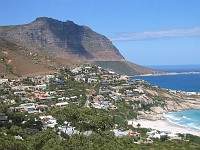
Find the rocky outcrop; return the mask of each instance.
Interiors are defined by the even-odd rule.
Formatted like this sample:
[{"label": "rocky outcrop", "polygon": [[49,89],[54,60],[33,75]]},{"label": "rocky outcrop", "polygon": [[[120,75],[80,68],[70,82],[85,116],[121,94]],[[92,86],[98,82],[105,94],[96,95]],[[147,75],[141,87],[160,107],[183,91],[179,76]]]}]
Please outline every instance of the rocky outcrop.
[{"label": "rocky outcrop", "polygon": [[138,89],[142,89],[144,92],[139,96],[128,99],[128,101],[131,101],[131,106],[132,104],[133,109],[141,110],[142,111],[138,111],[138,119],[144,119],[153,120],[162,119],[162,115],[161,114],[174,111],[197,109],[199,109],[200,111],[200,93],[194,93],[177,91],[166,89],[160,88],[156,86],[153,86],[146,82],[137,82],[139,83],[137,86]]}]

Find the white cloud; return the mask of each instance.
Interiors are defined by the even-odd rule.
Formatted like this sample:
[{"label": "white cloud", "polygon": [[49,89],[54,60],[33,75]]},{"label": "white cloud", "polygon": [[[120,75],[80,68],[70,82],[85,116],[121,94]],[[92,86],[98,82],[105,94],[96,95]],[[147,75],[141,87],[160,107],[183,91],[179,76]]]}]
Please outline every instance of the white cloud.
[{"label": "white cloud", "polygon": [[150,31],[134,33],[125,33],[121,34],[111,37],[111,40],[114,41],[131,41],[146,40],[157,39],[164,38],[181,37],[191,37],[200,36],[200,27],[196,27],[198,28],[184,29],[174,29],[170,30],[154,31]]}]

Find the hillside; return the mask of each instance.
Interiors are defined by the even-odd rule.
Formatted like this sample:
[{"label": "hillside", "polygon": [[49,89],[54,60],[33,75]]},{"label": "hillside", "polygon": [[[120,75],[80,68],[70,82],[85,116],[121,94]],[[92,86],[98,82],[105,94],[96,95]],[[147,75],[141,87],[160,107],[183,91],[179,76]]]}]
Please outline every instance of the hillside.
[{"label": "hillside", "polygon": [[[8,58],[14,62],[14,58],[11,57],[15,55],[18,61],[14,63],[10,63],[13,69],[12,73],[18,76],[25,75],[31,73],[44,72],[64,66],[71,67],[82,64],[86,63],[99,64],[106,69],[108,68],[121,74],[133,75],[137,74],[156,73],[156,72],[141,66],[136,65],[126,61],[119,51],[112,43],[109,39],[102,35],[95,32],[88,27],[78,25],[71,21],[64,22],[49,18],[45,17],[41,17],[28,24],[23,25],[3,26],[0,27],[1,49],[7,48],[9,51],[10,49]],[[5,71],[6,70],[2,65],[1,69]],[[38,57],[33,59],[36,55]],[[23,53],[22,50],[22,46],[23,48]]]},{"label": "hillside", "polygon": [[125,74],[130,76],[133,75],[147,74],[152,73],[152,74],[156,73],[160,73],[158,71],[154,71],[150,69],[146,68],[142,66],[137,65],[127,61],[94,61],[92,64],[96,65],[108,70],[113,71],[119,74]]},{"label": "hillside", "polygon": [[34,75],[47,73],[54,72],[52,67],[51,69],[48,63],[47,62],[49,61],[46,60],[44,54],[43,56],[38,53],[26,48],[20,46],[10,42],[2,38],[0,38],[0,57],[1,65],[0,70],[1,74],[3,74],[9,76],[14,76],[18,77],[24,75]]},{"label": "hillside", "polygon": [[[93,150],[108,149],[124,150],[128,149],[147,150],[159,150],[164,148],[165,150],[178,149],[199,149],[200,145],[199,143],[200,137],[198,130],[194,131],[171,124],[167,126],[163,124],[162,129],[157,129],[158,121],[165,122],[160,113],[166,113],[170,111],[174,111],[200,108],[200,96],[196,93],[191,93],[168,90],[153,86],[142,80],[133,80],[125,76],[109,72],[99,67],[88,65],[71,69],[63,69],[58,73],[50,76],[46,75],[38,77],[22,78],[15,80],[6,81],[0,90],[0,99],[1,103],[0,112],[1,116],[0,127],[0,141],[1,149],[13,150],[17,148],[26,150],[30,148],[34,150],[55,149]],[[142,125],[154,122],[154,126],[150,129]],[[155,135],[148,134],[154,130],[158,130]],[[177,131],[170,131],[174,126]],[[46,83],[42,85],[38,85],[38,83]]]},{"label": "hillside", "polygon": [[93,31],[89,28],[85,26],[80,26],[70,21],[63,22],[49,18],[43,17],[37,19],[29,24],[24,25],[12,26],[1,27],[0,34],[6,39],[10,39],[14,42],[17,42],[26,46],[30,48],[34,48],[40,51],[46,51],[54,54],[59,57],[63,57],[66,55],[71,55],[74,57],[80,57],[83,59],[89,59],[112,60],[122,60],[124,59],[119,52],[115,46],[104,36],[97,33]]}]

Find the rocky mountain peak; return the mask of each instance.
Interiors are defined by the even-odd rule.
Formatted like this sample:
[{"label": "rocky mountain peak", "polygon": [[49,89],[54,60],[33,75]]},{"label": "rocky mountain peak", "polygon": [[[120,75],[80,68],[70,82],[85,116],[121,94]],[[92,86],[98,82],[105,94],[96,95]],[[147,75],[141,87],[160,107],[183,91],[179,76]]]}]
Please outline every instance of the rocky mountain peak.
[{"label": "rocky mountain peak", "polygon": [[[61,21],[46,17],[40,17],[30,23],[23,25],[0,26],[0,50],[8,50],[5,52],[11,54],[6,58],[14,63],[10,66],[12,66],[15,74],[21,75],[31,73],[41,72],[46,70],[47,71],[65,66],[74,66],[86,63],[95,64],[102,67],[106,69],[112,70],[118,73],[123,74],[132,75],[137,74],[154,73],[154,71],[131,63],[126,61],[119,51],[112,43],[109,39],[102,35],[94,31],[88,27],[75,24],[74,22],[69,20],[65,21]],[[0,72],[6,72],[6,67],[9,65],[5,63],[4,64],[0,63]],[[0,57],[4,57],[4,53],[0,53]]]},{"label": "rocky mountain peak", "polygon": [[118,49],[113,45],[109,39],[102,35],[97,33],[89,28],[89,27],[77,25],[72,21],[68,20],[65,22],[46,17],[39,17],[34,21],[30,23],[25,25],[13,26],[7,32],[2,34],[6,39],[10,39],[19,43],[27,46],[30,48],[34,48],[51,53],[59,57],[63,57],[68,56],[75,58],[81,59],[104,60],[124,60],[123,56],[120,54]]},{"label": "rocky mountain peak", "polygon": [[51,18],[45,17],[38,17],[38,19],[37,17],[35,21],[47,21],[56,20]]},{"label": "rocky mountain peak", "polygon": [[46,17],[38,17],[38,19],[37,17],[35,21],[33,21],[33,23],[38,22],[43,22],[47,24],[52,24],[50,23],[54,24],[58,24],[62,23],[64,25],[76,25],[73,21],[69,20],[68,20],[65,22],[50,18]]}]

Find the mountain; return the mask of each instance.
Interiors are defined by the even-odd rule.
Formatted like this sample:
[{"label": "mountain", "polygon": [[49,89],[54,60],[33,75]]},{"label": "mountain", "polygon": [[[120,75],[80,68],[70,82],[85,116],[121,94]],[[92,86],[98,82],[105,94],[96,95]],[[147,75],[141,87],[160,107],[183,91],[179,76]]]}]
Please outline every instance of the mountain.
[{"label": "mountain", "polygon": [[[122,74],[125,67],[130,70],[126,72],[129,75],[149,73],[155,73],[155,71],[136,65],[126,61],[119,51],[112,43],[109,39],[102,35],[95,32],[88,27],[84,26],[80,26],[71,21],[62,22],[51,18],[41,17],[28,24],[21,25],[5,26],[0,26],[1,48],[5,54],[5,47],[15,53],[16,57],[23,57],[24,60],[28,59],[30,63],[34,63],[30,66],[38,66],[32,68],[41,68],[35,70],[33,69],[30,73],[30,69],[28,66],[27,71],[22,71],[25,73],[19,73],[20,67],[15,67],[16,71],[19,76],[34,72],[40,72],[40,69],[50,71],[62,66],[72,66],[79,65],[84,63],[101,64],[102,67],[107,68]],[[33,58],[36,54],[38,56],[35,61]],[[23,54],[20,48],[20,47],[23,47]],[[118,66],[115,65],[117,61]],[[120,69],[121,66],[124,69]],[[1,53],[1,54],[3,58],[3,54]]]},{"label": "mountain", "polygon": [[71,21],[63,22],[56,20],[50,18],[42,17],[38,18],[30,24],[14,26],[1,27],[0,31],[0,35],[7,39],[11,40],[16,43],[16,42],[24,45],[31,48],[37,49],[41,51],[47,51],[55,54],[59,57],[65,57],[65,55],[72,55],[76,56],[77,55],[83,59],[111,60],[122,60],[124,59],[119,52],[115,46],[104,36],[97,33],[93,31],[89,28],[85,26],[81,26],[77,25]]},{"label": "mountain", "polygon": [[50,63],[49,65],[47,59],[49,59],[48,57],[43,54],[43,55],[30,49],[21,46],[6,40],[2,38],[0,38],[0,75],[6,75],[10,77],[17,77],[30,74],[34,75],[46,73],[50,73],[55,72],[52,67],[51,69],[50,67]]}]

